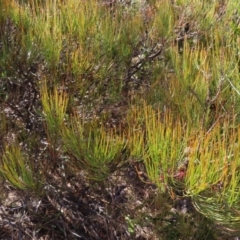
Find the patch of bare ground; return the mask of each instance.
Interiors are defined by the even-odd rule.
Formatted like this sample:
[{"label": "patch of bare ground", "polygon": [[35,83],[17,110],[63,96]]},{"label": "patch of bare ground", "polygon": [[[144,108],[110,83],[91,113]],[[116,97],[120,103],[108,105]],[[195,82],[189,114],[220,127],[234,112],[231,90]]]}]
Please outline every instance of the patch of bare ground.
[{"label": "patch of bare ground", "polygon": [[49,176],[48,185],[44,186],[45,194],[40,196],[27,195],[6,186],[6,194],[1,202],[0,215],[1,228],[0,233],[0,239],[84,239],[88,240],[113,239],[120,239],[124,240],[137,239],[142,240],[175,239],[180,236],[179,229],[182,221],[192,221],[195,231],[191,230],[193,235],[201,233],[200,228],[194,221],[194,216],[196,213],[192,207],[190,200],[180,196],[175,195],[175,200],[171,199],[168,194],[159,194],[156,186],[148,180],[142,161],[131,160],[128,164],[114,172],[105,182],[99,183],[95,183],[86,180],[83,171],[74,177],[68,176],[64,186],[61,183],[59,176]]}]

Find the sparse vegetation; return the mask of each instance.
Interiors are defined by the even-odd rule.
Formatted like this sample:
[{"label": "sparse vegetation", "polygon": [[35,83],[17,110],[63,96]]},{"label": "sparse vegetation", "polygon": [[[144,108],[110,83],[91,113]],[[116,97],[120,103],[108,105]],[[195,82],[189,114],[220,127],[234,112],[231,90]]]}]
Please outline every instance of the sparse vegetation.
[{"label": "sparse vegetation", "polygon": [[193,0],[133,0],[129,1],[79,0],[1,0],[0,5],[0,172],[1,184],[0,239],[198,239],[232,239],[240,235],[240,173],[240,114],[239,110],[240,102],[240,3],[236,0],[207,1]]}]

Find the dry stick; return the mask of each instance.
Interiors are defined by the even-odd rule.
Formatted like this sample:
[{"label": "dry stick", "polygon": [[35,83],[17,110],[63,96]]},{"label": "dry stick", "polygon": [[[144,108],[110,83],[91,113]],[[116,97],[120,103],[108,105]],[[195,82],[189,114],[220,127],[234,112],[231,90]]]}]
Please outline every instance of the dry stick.
[{"label": "dry stick", "polygon": [[205,108],[204,104],[202,102],[196,92],[189,86],[188,89],[196,98],[202,107]]},{"label": "dry stick", "polygon": [[163,51],[163,48],[160,49],[160,50],[155,53],[156,54],[150,55],[150,54],[131,67],[131,69],[135,69],[132,73],[128,74],[128,76],[124,79],[126,80],[130,79],[136,72],[138,72],[147,61],[147,60],[151,60],[155,58],[160,55]]},{"label": "dry stick", "polygon": [[222,114],[222,115],[218,117],[218,118],[212,125],[207,132],[206,135],[208,135],[212,130],[219,120],[225,116],[225,114]]},{"label": "dry stick", "polygon": [[233,84],[229,79],[230,78],[226,78],[226,79],[229,83],[239,96],[240,96],[240,92],[239,91]]}]

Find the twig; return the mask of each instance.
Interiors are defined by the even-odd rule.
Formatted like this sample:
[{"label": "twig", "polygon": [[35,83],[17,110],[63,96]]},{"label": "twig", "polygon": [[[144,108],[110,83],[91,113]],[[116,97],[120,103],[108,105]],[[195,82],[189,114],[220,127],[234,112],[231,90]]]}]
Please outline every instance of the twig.
[{"label": "twig", "polygon": [[226,78],[226,79],[232,87],[237,93],[240,97],[240,92],[239,91],[233,84],[229,79],[230,78]]}]

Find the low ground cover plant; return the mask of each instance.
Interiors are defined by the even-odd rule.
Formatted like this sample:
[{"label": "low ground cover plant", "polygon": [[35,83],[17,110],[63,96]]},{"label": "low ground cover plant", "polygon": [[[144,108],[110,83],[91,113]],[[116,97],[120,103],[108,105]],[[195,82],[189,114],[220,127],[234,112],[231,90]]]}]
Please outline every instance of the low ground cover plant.
[{"label": "low ground cover plant", "polygon": [[240,131],[239,123],[240,89],[239,72],[240,24],[239,1],[159,0],[106,1],[102,0],[1,0],[0,5],[0,172],[1,183],[0,234],[2,239],[41,239],[45,238],[58,239],[221,239],[239,237],[240,221],[239,189],[240,185],[239,165]]}]

